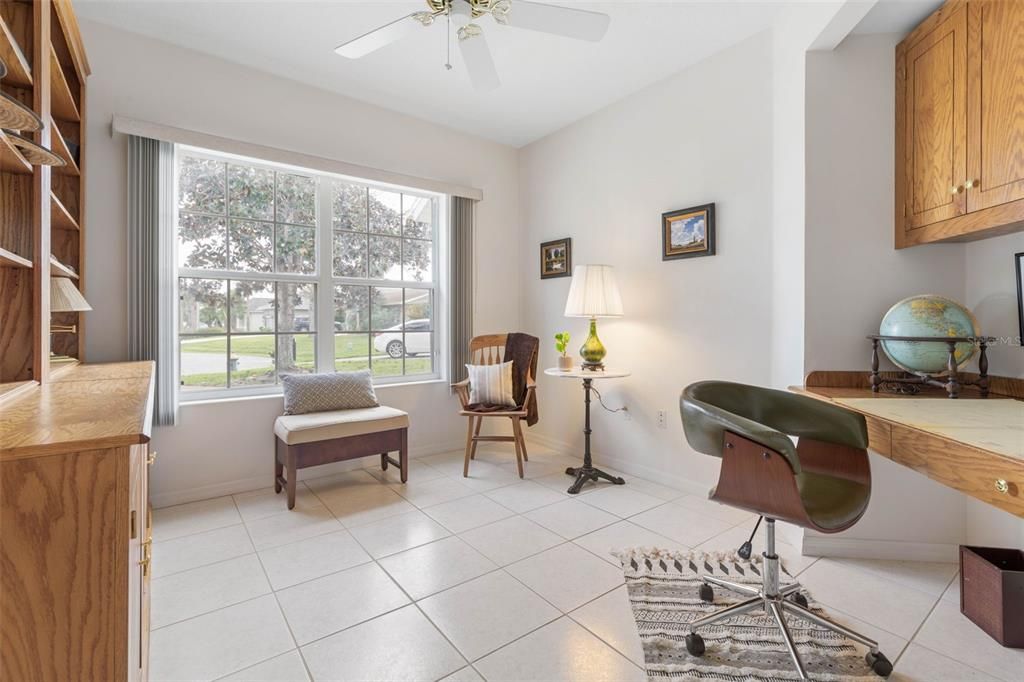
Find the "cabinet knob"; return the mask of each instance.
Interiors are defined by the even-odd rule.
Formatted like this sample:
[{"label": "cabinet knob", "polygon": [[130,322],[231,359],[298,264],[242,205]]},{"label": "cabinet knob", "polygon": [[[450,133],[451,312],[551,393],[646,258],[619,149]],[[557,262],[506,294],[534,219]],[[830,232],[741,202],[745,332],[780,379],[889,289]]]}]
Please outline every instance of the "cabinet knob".
[{"label": "cabinet knob", "polygon": [[974,180],[969,180],[964,184],[967,189],[975,188],[980,186],[980,180],[976,179],[972,179]]},{"label": "cabinet knob", "polygon": [[995,482],[995,487],[996,491],[1003,494],[1007,494],[1009,491],[1009,485],[1007,479],[997,479]]},{"label": "cabinet knob", "polygon": [[962,185],[958,185],[960,186],[955,186],[951,187],[951,194],[955,195],[963,192],[964,190],[964,186]]}]

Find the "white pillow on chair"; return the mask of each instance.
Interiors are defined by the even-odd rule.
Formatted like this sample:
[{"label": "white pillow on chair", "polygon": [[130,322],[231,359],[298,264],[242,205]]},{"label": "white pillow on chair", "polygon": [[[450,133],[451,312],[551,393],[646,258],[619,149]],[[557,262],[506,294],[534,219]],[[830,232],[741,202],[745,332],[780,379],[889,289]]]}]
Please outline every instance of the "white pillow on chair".
[{"label": "white pillow on chair", "polygon": [[499,364],[483,365],[467,365],[470,392],[469,403],[477,405],[494,405],[515,407],[516,403],[514,398],[512,372],[513,363],[510,361]]}]

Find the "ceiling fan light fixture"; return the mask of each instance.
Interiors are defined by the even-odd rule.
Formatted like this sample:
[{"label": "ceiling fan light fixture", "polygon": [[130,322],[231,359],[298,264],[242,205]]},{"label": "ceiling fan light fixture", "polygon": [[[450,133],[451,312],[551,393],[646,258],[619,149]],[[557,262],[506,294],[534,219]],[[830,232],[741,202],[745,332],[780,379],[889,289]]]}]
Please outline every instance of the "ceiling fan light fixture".
[{"label": "ceiling fan light fixture", "polygon": [[480,26],[474,23],[470,23],[458,28],[457,34],[460,41],[466,40],[478,36],[482,34],[482,30]]},{"label": "ceiling fan light fixture", "polygon": [[421,11],[413,14],[410,16],[424,26],[429,26],[433,24],[435,18],[438,14],[437,12]]}]

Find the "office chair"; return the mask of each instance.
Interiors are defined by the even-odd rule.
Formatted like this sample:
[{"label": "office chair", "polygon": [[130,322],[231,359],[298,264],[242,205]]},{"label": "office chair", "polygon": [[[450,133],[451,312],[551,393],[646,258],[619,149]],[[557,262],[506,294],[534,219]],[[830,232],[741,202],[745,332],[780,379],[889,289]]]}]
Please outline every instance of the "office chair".
[{"label": "office chair", "polygon": [[[875,673],[886,678],[892,671],[892,663],[880,652],[875,641],[810,611],[797,583],[779,589],[779,558],[775,551],[775,520],[782,520],[823,533],[838,533],[854,525],[867,509],[871,488],[870,466],[866,450],[868,439],[864,417],[834,405],[793,393],[723,381],[704,381],[687,386],[680,399],[680,411],[687,441],[698,452],[722,458],[719,481],[708,498],[764,516],[766,544],[760,589],[704,575],[699,597],[708,603],[714,601],[714,585],[747,597],[742,601],[691,623],[684,642],[690,655],[702,656],[706,647],[698,629],[733,616],[761,609],[774,618],[788,652],[801,679],[809,679],[786,622],[787,616],[799,617],[871,648],[865,660]],[[800,438],[795,448],[791,436]]]}]

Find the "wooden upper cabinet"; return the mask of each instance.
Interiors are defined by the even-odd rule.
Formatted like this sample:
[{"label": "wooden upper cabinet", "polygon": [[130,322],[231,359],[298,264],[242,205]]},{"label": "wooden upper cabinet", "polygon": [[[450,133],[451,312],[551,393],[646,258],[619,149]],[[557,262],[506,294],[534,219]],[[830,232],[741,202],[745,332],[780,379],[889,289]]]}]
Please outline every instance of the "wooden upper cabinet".
[{"label": "wooden upper cabinet", "polygon": [[969,72],[967,93],[969,110],[968,180],[975,184],[967,194],[967,210],[973,211],[1024,199],[1024,2],[977,0],[969,4]]},{"label": "wooden upper cabinet", "polygon": [[968,241],[1024,229],[1024,2],[1001,0],[950,0],[920,25],[896,49],[896,166],[895,241],[897,248],[938,241]]},{"label": "wooden upper cabinet", "polygon": [[906,52],[906,130],[905,147],[907,174],[905,209],[907,229],[915,229],[966,213],[963,180],[967,172],[966,149],[967,108],[966,103],[967,28],[966,11],[961,9],[940,24],[924,38]]}]

